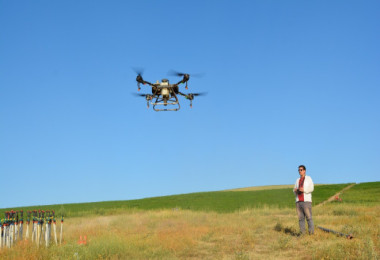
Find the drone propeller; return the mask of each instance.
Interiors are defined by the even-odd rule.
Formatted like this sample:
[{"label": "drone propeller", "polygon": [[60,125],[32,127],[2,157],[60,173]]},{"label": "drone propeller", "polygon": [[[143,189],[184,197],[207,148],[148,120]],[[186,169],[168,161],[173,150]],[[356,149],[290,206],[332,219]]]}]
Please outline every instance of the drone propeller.
[{"label": "drone propeller", "polygon": [[149,94],[143,94],[135,93],[131,93],[134,95],[138,97],[145,97],[145,98],[147,102],[147,108],[149,108],[149,100],[150,102],[153,98],[153,95]]},{"label": "drone propeller", "polygon": [[195,96],[203,96],[207,95],[207,92],[203,92],[199,93],[190,93],[186,95],[186,98],[190,100],[193,100]]},{"label": "drone propeller", "polygon": [[144,72],[144,69],[142,68],[132,68],[135,72],[137,75],[142,76]]},{"label": "drone propeller", "polygon": [[190,100],[190,106],[192,109],[192,100],[193,100],[195,96],[203,96],[207,95],[207,92],[203,92],[199,93],[189,93],[185,95],[185,98],[189,100]]},{"label": "drone propeller", "polygon": [[144,97],[148,100],[152,100],[153,99],[153,95],[151,94],[145,94],[133,93],[131,94],[137,97]]},{"label": "drone propeller", "polygon": [[[176,84],[186,83],[185,88],[186,89],[188,89],[188,83],[187,83],[190,78],[190,74],[179,72],[172,70],[168,72],[168,75],[175,76],[179,76],[184,78],[179,82]],[[199,73],[197,74],[191,74],[191,76],[198,77],[202,77],[203,75]]]},{"label": "drone propeller", "polygon": [[203,96],[207,95],[207,92],[203,92],[199,93],[191,93],[195,96]]},{"label": "drone propeller", "polygon": [[203,77],[204,75],[204,73],[193,73],[195,74],[191,73],[193,74],[184,73],[172,70],[171,69],[168,73],[169,76],[177,76],[182,77],[186,75],[188,76],[197,77]]},{"label": "drone propeller", "polygon": [[132,93],[132,95],[139,97],[146,97],[147,94],[146,94]]},{"label": "drone propeller", "polygon": [[178,72],[176,71],[172,70],[168,72],[168,75],[173,76],[177,76],[181,77],[187,74],[185,73]]},{"label": "drone propeller", "polygon": [[140,68],[133,68],[133,69],[137,75],[136,80],[137,81],[138,91],[140,91],[141,90],[140,83],[145,84],[143,79],[142,75],[144,71],[144,69]]}]

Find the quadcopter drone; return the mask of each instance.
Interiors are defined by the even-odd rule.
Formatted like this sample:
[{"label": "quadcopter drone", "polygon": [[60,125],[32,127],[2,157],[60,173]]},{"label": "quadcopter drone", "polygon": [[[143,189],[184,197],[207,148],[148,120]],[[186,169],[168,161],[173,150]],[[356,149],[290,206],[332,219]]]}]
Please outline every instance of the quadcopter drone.
[{"label": "quadcopter drone", "polygon": [[[191,76],[188,74],[176,72],[169,73],[176,76],[184,77],[180,81],[174,84],[170,84],[168,79],[162,79],[161,82],[151,83],[143,79],[141,72],[137,72],[136,82],[137,80],[138,91],[142,90],[141,89],[140,84],[147,85],[151,86],[151,94],[134,94],[146,98],[148,109],[150,104],[153,105],[153,109],[156,111],[178,111],[180,108],[180,104],[178,99],[178,95],[183,96],[190,101],[190,107],[192,107],[192,102],[195,96],[205,95],[205,93],[190,93],[186,94],[179,91],[179,84],[185,84],[185,89],[188,89],[188,82]],[[169,108],[166,107],[169,106]]]}]

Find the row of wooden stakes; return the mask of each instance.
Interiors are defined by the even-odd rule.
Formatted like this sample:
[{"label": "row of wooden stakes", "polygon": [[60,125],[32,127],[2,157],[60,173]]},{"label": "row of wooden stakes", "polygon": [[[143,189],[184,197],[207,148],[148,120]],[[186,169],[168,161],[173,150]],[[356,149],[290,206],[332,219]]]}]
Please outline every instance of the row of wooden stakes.
[{"label": "row of wooden stakes", "polygon": [[[35,242],[38,248],[43,243],[47,248],[52,241],[53,236],[55,244],[58,245],[55,211],[51,210],[40,210],[28,211],[26,223],[24,223],[24,211],[5,211],[5,218],[0,220],[0,248],[11,248],[18,241],[31,239],[34,244]],[[63,228],[64,216],[61,217],[61,222],[59,238],[59,244],[61,244],[63,239]],[[32,223],[30,233],[30,223]],[[26,230],[24,235],[24,225]],[[31,238],[30,237],[31,232]]]}]

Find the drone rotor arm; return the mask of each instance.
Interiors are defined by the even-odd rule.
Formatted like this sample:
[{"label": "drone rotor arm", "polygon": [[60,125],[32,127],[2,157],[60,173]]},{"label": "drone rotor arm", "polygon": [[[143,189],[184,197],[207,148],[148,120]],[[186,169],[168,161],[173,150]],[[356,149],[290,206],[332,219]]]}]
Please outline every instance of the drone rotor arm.
[{"label": "drone rotor arm", "polygon": [[177,86],[184,83],[183,80],[180,81],[172,85],[176,85]]},{"label": "drone rotor arm", "polygon": [[181,92],[178,92],[178,94],[183,96],[187,98],[187,95]]},{"label": "drone rotor arm", "polygon": [[136,78],[137,83],[140,84],[140,83],[144,85],[149,84],[147,85],[153,86],[155,85],[149,82],[144,80],[141,76],[142,75],[138,75]]},{"label": "drone rotor arm", "polygon": [[150,82],[146,81],[145,80],[143,84],[145,85],[146,84],[152,87],[156,86],[158,84],[154,84]]}]

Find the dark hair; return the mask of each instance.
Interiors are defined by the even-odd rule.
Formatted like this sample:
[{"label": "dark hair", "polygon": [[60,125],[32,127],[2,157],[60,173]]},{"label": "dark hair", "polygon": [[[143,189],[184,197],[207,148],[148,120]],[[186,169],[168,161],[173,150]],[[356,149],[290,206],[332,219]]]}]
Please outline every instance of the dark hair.
[{"label": "dark hair", "polygon": [[304,165],[301,165],[297,167],[300,168],[302,167],[306,172],[306,167]]}]

